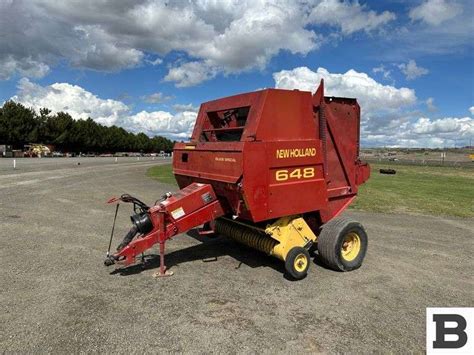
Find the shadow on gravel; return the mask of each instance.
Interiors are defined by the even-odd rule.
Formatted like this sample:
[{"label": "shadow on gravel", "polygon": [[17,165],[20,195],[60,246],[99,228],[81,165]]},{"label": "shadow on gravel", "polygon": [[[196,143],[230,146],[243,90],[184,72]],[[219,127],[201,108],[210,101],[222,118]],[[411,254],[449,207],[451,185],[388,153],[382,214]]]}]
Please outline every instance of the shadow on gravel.
[{"label": "shadow on gravel", "polygon": [[[313,257],[313,263],[319,267],[327,270],[334,271],[335,271],[327,266],[322,260],[318,253],[317,252],[313,254],[311,254]],[[337,271],[335,272],[340,272],[338,271]]]},{"label": "shadow on gravel", "polygon": [[[284,266],[281,261],[266,255],[254,249],[245,246],[227,238],[221,236],[211,237],[199,235],[196,229],[185,233],[200,242],[201,244],[186,248],[174,251],[165,255],[165,261],[168,269],[184,263],[199,260],[206,262],[218,262],[218,258],[224,256],[230,256],[240,263],[235,269],[239,269],[242,263],[252,268],[263,267],[270,267],[279,272],[284,274]],[[148,254],[143,257],[142,262],[128,267],[120,268],[116,269],[109,274],[113,275],[118,274],[122,276],[128,276],[138,274],[146,270],[159,268],[160,264],[160,259],[158,254]]]}]

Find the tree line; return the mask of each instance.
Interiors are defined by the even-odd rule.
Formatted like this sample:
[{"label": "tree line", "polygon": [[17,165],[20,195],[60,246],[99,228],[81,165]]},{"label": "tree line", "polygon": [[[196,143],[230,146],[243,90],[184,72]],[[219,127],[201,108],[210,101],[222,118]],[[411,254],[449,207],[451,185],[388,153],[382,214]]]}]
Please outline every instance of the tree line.
[{"label": "tree line", "polygon": [[158,136],[151,138],[143,133],[133,134],[120,127],[114,126],[108,127],[97,123],[90,118],[86,120],[74,120],[68,113],[60,112],[53,114],[51,110],[44,108],[40,109],[39,115],[33,108],[28,108],[21,104],[10,100],[0,107],[0,144],[12,145],[14,149],[22,149],[25,144],[32,143],[51,144],[55,146],[57,151],[70,152],[91,152],[100,153],[129,152],[140,152],[147,153],[164,151],[168,152],[172,150],[174,142],[164,137]]}]

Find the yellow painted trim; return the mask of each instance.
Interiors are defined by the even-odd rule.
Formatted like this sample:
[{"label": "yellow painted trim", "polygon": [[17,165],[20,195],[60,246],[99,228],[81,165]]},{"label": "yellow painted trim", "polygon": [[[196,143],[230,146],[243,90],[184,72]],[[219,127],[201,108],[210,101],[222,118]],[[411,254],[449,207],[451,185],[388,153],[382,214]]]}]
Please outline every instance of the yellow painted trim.
[{"label": "yellow painted trim", "polygon": [[303,247],[310,242],[315,242],[317,238],[315,234],[311,230],[302,217],[298,216],[289,216],[285,217],[282,217],[272,224],[267,226],[265,233],[279,242],[273,249],[270,254],[282,260],[286,260],[286,256],[291,249],[295,247]]},{"label": "yellow painted trim", "polygon": [[186,144],[185,149],[189,150],[193,150],[197,147],[196,146],[192,145],[187,145]]}]

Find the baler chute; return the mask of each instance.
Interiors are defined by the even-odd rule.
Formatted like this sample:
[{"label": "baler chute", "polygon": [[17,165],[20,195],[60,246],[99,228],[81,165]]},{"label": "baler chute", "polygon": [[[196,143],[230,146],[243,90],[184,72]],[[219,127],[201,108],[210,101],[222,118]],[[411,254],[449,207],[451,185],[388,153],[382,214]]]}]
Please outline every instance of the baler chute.
[{"label": "baler chute", "polygon": [[[305,91],[269,89],[224,98],[202,104],[189,143],[175,143],[172,168],[181,191],[165,196],[152,207],[143,206],[132,220],[135,226],[116,253],[107,258],[106,265],[121,261],[128,265],[133,263],[138,255],[155,244],[160,243],[161,274],[165,274],[164,259],[164,242],[175,235],[204,224],[206,231],[222,234],[284,261],[287,273],[296,280],[306,276],[310,260],[309,249],[316,244],[320,256],[327,265],[336,270],[346,271],[359,268],[367,250],[367,234],[360,223],[338,216],[356,197],[359,185],[366,181],[370,174],[369,166],[359,160],[360,107],[353,98],[324,97],[324,84],[322,80],[314,96]],[[148,228],[137,228],[143,222]]]}]

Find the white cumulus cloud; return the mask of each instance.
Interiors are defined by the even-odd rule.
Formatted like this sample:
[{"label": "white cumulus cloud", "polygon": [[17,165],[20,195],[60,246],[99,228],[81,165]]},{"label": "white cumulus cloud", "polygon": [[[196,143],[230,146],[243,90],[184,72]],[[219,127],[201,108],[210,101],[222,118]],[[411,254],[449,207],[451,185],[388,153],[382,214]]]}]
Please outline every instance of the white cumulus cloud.
[{"label": "white cumulus cloud", "polygon": [[469,110],[472,116],[473,114],[474,116],[474,106],[471,106],[469,109]]},{"label": "white cumulus cloud", "polygon": [[391,70],[387,69],[384,65],[379,65],[381,66],[375,67],[372,70],[372,71],[374,74],[378,74],[378,73],[382,74],[383,78],[389,80],[387,79],[391,79]]},{"label": "white cumulus cloud", "polygon": [[79,86],[66,83],[55,83],[44,87],[34,83],[23,77],[19,82],[17,95],[13,96],[12,100],[19,102],[38,111],[44,107],[48,108],[55,112],[63,111],[69,113],[73,118],[80,119],[86,119],[89,117],[101,124],[109,126],[117,123],[120,117],[128,113],[129,109],[123,102],[110,99],[102,99]]},{"label": "white cumulus cloud", "polygon": [[13,74],[17,73],[23,76],[33,78],[40,78],[46,75],[50,71],[50,67],[46,64],[35,60],[30,57],[26,57],[21,60],[16,60],[12,55],[8,55],[1,59],[0,57],[0,80],[8,80]]},{"label": "white cumulus cloud", "polygon": [[403,73],[404,73],[407,80],[412,80],[429,73],[429,70],[425,68],[421,67],[418,66],[414,60],[409,60],[408,63],[402,63],[398,65],[398,66]]},{"label": "white cumulus cloud", "polygon": [[169,69],[169,73],[165,76],[164,81],[168,81],[175,82],[177,87],[187,87],[196,85],[202,82],[213,78],[217,73],[217,68],[203,62],[198,62],[189,62]]},{"label": "white cumulus cloud", "polygon": [[187,111],[178,113],[175,115],[165,111],[156,111],[152,112],[142,111],[134,115],[129,116],[125,121],[124,128],[136,133],[142,132],[150,136],[158,134],[163,135],[177,139],[181,139],[185,140],[190,137],[193,129],[197,114],[194,112]]},{"label": "white cumulus cloud", "polygon": [[199,108],[199,106],[194,106],[194,105],[190,103],[191,104],[175,104],[172,106],[175,111],[178,112],[190,111],[191,112],[198,112]]},{"label": "white cumulus cloud", "polygon": [[450,117],[438,119],[433,120],[425,117],[423,117],[416,121],[413,125],[413,132],[421,134],[452,134],[460,138],[464,137],[468,137],[474,135],[474,121],[471,117],[458,118],[454,118]]},{"label": "white cumulus cloud", "polygon": [[174,97],[165,95],[164,94],[160,92],[158,92],[148,95],[142,97],[142,100],[148,103],[156,104],[165,102],[170,100]]},{"label": "white cumulus cloud", "polygon": [[196,111],[183,105],[183,110],[175,114],[164,111],[142,111],[134,114],[128,106],[121,101],[101,98],[79,86],[66,83],[56,83],[43,87],[24,78],[19,81],[17,94],[10,99],[38,111],[42,108],[49,108],[55,113],[61,111],[69,113],[75,119],[85,119],[90,118],[99,123],[107,126],[116,125],[136,133],[143,132],[149,136],[160,135],[173,139],[185,139],[190,136],[197,115]]},{"label": "white cumulus cloud", "polygon": [[470,140],[474,133],[474,119],[467,117],[458,118],[454,117],[431,118],[427,117],[421,117],[414,115],[409,115],[404,118],[402,114],[400,119],[394,119],[388,124],[374,130],[367,128],[361,133],[364,144],[372,146],[413,147],[426,147],[433,148],[446,147],[451,147],[469,144]]},{"label": "white cumulus cloud", "polygon": [[310,16],[310,21],[317,24],[326,24],[340,27],[344,34],[351,34],[361,30],[369,32],[396,19],[396,17],[394,13],[387,11],[381,13],[377,13],[372,10],[368,10],[366,6],[360,5],[358,1],[353,2],[334,0],[324,0],[312,9]]},{"label": "white cumulus cloud", "polygon": [[415,7],[410,10],[409,15],[412,20],[419,20],[431,25],[437,26],[444,22],[453,18],[461,13],[462,9],[461,5],[454,1],[438,0],[428,0],[423,2],[419,5]]},{"label": "white cumulus cloud", "polygon": [[352,69],[343,74],[337,73],[331,73],[324,68],[318,68],[316,72],[306,67],[299,67],[292,70],[284,70],[273,74],[276,88],[291,89],[300,89],[314,92],[317,88],[321,79],[324,79],[326,95],[331,96],[353,97],[357,98],[364,112],[369,112],[378,110],[399,108],[408,105],[414,104],[416,101],[415,91],[408,88],[396,88],[390,85],[384,85],[379,83],[365,73],[356,71]]},{"label": "white cumulus cloud", "polygon": [[105,29],[98,25],[77,25],[74,29],[77,34],[80,47],[74,47],[70,60],[73,65],[77,67],[84,67],[96,70],[113,71],[137,66],[141,61],[144,56],[143,52],[129,46],[124,42],[119,40],[112,34],[108,33]]},{"label": "white cumulus cloud", "polygon": [[429,97],[425,102],[427,106],[428,110],[428,111],[433,112],[437,110],[437,108],[434,103],[434,99],[433,97]]},{"label": "white cumulus cloud", "polygon": [[46,0],[31,0],[13,1],[0,1],[0,79],[5,79],[17,74],[36,78],[45,75],[51,67],[63,61],[74,67],[103,71],[114,71],[137,66],[142,64],[161,65],[164,57],[171,52],[184,54],[179,61],[171,66],[165,80],[174,82],[181,87],[194,85],[213,78],[218,73],[236,73],[247,70],[264,68],[271,59],[281,51],[304,55],[319,48],[326,38],[317,33],[321,25],[332,25],[331,33],[343,36],[359,32],[371,32],[384,26],[396,17],[389,11],[376,12],[357,2],[329,0],[308,0],[176,1],[142,0],[133,1],[97,0],[68,1]]}]

